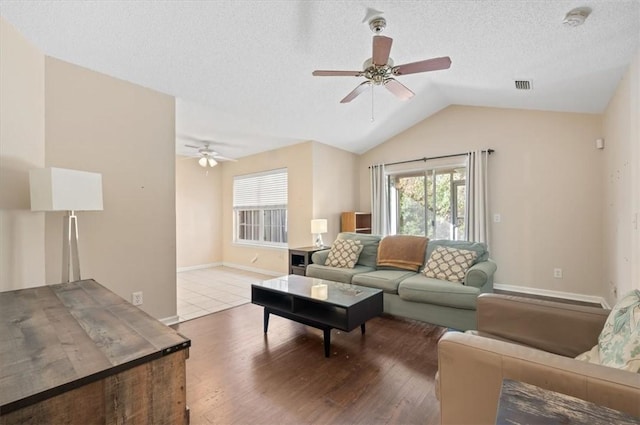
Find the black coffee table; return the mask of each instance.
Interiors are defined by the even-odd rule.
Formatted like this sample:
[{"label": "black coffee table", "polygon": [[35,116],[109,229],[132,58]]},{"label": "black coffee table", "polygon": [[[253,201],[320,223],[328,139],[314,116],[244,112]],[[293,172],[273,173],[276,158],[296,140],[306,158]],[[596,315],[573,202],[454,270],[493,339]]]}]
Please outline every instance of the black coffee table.
[{"label": "black coffee table", "polygon": [[[377,289],[296,275],[290,275],[252,284],[252,303],[264,306],[264,332],[267,333],[270,314],[274,314],[324,331],[324,345],[325,357],[330,357],[330,338],[331,328],[349,332],[360,326],[361,332],[365,334],[365,322],[370,319],[383,313],[383,292]],[[319,285],[326,285],[326,298],[322,289]]]}]

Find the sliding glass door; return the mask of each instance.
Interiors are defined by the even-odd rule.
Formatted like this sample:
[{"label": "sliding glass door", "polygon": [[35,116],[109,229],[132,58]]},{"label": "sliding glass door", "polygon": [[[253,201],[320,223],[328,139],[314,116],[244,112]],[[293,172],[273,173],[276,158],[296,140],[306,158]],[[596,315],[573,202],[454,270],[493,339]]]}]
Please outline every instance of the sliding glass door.
[{"label": "sliding glass door", "polygon": [[417,235],[426,236],[432,239],[447,239],[456,240],[464,238],[464,227],[465,219],[464,215],[466,198],[466,171],[464,167],[433,169],[418,172],[390,174],[390,194],[392,226],[397,234]]}]

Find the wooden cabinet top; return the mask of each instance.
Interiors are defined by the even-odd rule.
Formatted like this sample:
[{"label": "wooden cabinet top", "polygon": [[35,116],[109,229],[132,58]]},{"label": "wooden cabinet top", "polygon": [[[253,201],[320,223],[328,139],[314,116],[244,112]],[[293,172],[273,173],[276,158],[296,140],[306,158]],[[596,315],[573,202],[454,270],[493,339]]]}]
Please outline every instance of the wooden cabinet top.
[{"label": "wooden cabinet top", "polygon": [[190,346],[191,341],[99,284],[92,279],[76,282],[10,291],[0,293],[0,397],[0,410],[3,414],[98,380]]}]

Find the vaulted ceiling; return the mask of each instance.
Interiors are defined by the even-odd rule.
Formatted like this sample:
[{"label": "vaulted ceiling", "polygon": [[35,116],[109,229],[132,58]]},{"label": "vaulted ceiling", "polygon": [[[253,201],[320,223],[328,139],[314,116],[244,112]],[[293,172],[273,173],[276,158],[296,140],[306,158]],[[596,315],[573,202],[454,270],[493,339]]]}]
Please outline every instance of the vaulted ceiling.
[{"label": "vaulted ceiling", "polygon": [[[47,55],[176,96],[177,153],[191,153],[182,135],[219,142],[212,146],[224,156],[238,157],[312,139],[360,154],[452,104],[595,113],[602,113],[640,43],[640,0],[519,0],[321,1],[14,1],[0,0],[0,14]],[[450,56],[453,65],[445,70],[396,77],[416,94],[412,99],[401,101],[380,85],[344,105],[338,102],[365,79],[361,77],[313,77],[310,72],[317,69],[361,70],[363,62],[371,56],[373,34],[364,18],[368,7],[382,12],[388,23],[383,35],[394,39],[390,54],[396,65],[441,56]],[[562,24],[566,12],[582,5],[593,9],[583,25],[572,27]],[[516,90],[514,80],[531,80],[531,90]]]}]

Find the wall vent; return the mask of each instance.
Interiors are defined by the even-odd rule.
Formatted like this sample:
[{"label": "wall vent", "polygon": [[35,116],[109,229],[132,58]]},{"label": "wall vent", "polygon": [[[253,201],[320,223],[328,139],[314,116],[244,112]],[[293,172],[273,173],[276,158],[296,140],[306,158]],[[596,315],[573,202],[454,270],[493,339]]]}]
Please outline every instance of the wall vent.
[{"label": "wall vent", "polygon": [[515,88],[519,90],[529,90],[532,88],[531,85],[531,81],[529,80],[515,80]]}]

